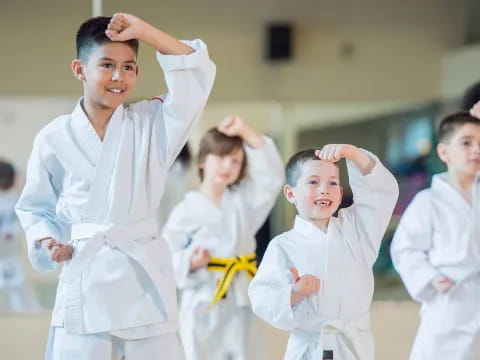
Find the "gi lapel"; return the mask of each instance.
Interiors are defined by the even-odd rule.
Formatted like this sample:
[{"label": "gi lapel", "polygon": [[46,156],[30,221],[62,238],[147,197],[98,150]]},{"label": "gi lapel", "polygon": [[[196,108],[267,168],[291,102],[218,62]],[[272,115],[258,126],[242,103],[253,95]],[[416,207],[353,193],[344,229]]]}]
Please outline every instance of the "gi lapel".
[{"label": "gi lapel", "polygon": [[91,222],[103,223],[108,209],[109,192],[112,181],[112,175],[118,160],[118,149],[121,139],[123,124],[123,118],[124,110],[121,104],[111,116],[103,142],[103,147],[96,165],[86,209],[86,218]]}]

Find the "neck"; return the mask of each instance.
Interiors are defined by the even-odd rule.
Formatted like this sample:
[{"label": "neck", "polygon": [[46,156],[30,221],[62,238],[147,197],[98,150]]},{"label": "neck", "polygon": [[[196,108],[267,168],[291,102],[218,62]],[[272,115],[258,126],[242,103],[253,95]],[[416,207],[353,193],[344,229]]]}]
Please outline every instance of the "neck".
[{"label": "neck", "polygon": [[102,140],[103,140],[106,130],[109,121],[115,109],[105,107],[94,104],[90,101],[84,98],[82,101],[81,105],[98,136]]},{"label": "neck", "polygon": [[462,195],[470,204],[471,202],[471,193],[472,185],[475,179],[475,175],[455,172],[453,171],[448,171],[448,178],[450,182]]},{"label": "neck", "polygon": [[213,202],[215,204],[218,206],[220,204],[222,197],[223,194],[226,189],[226,186],[214,184],[212,184],[206,181],[203,181],[200,186],[200,192]]},{"label": "neck", "polygon": [[314,224],[316,226],[321,230],[324,232],[327,232],[328,226],[330,219],[331,218],[329,218],[325,219],[311,220]]}]

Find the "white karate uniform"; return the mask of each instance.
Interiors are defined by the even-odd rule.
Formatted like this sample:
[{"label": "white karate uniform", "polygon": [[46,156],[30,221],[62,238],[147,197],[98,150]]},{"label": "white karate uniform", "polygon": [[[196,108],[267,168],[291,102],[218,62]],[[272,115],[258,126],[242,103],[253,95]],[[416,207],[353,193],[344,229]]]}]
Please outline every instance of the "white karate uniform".
[{"label": "white karate uniform", "polygon": [[21,243],[21,230],[14,208],[18,198],[16,194],[9,192],[0,192],[0,312],[7,312],[38,311],[40,307],[36,296],[32,288],[26,281],[23,268],[22,260],[20,256],[22,250]]},{"label": "white karate uniform", "polygon": [[[333,350],[334,359],[349,360],[368,360],[374,358],[374,345],[370,327],[370,309],[374,288],[374,280],[372,267],[377,257],[379,247],[398,197],[398,185],[392,174],[372,155],[368,153],[377,162],[370,174],[363,176],[353,163],[347,161],[350,184],[353,192],[354,203],[351,207],[340,210],[338,216],[330,219],[326,234],[312,223],[297,216],[293,229],[278,236],[270,242],[257,274],[250,285],[249,294],[254,313],[275,327],[291,332],[284,360],[322,360],[323,350]],[[306,297],[292,308],[290,300],[293,281],[289,268],[295,267],[300,275],[311,274],[320,279],[320,293]]]},{"label": "white karate uniform", "polygon": [[[72,114],[61,116],[43,128],[36,137],[28,166],[26,184],[15,210],[26,232],[29,257],[34,268],[40,272],[56,268],[38,241],[48,236],[72,244],[75,249],[73,259],[62,268],[52,320],[53,329],[63,327],[66,335],[80,335],[104,333],[124,339],[143,339],[175,332],[178,328],[176,297],[171,255],[165,242],[158,236],[157,213],[167,171],[186,141],[205,105],[213,84],[216,68],[209,58],[205,44],[199,40],[186,43],[196,51],[188,55],[163,55],[157,52],[157,58],[162,68],[169,91],[163,99],[158,98],[133,104],[126,108],[119,106],[111,116],[103,142],[99,139],[79,102]],[[68,359],[91,359],[86,351]],[[56,346],[52,342],[47,350],[47,359],[53,358],[52,350]],[[164,354],[163,358],[180,359],[182,354]],[[56,335],[52,332],[50,339],[55,342]],[[153,353],[151,359],[158,359]]]},{"label": "white karate uniform", "polygon": [[266,219],[274,204],[284,180],[282,161],[272,140],[265,137],[265,145],[261,148],[255,149],[245,146],[248,167],[247,176],[241,183],[225,191],[219,206],[214,204],[199,191],[188,192],[182,202],[175,207],[162,232],[172,250],[177,285],[180,291],[180,332],[185,348],[188,360],[251,360],[262,359],[262,342],[253,323],[253,315],[250,309],[247,292],[249,280],[245,272],[240,272],[235,275],[226,296],[208,312],[207,310],[214,296],[217,283],[224,273],[208,271],[205,267],[190,273],[190,261],[192,253],[198,247],[209,250],[212,257],[229,258],[239,255],[248,255],[256,250],[255,234]]},{"label": "white karate uniform", "polygon": [[[391,249],[393,262],[411,296],[416,300],[422,303],[421,322],[411,355],[411,360],[450,359],[466,360],[480,359],[480,179],[479,173],[472,187],[472,206],[462,196],[448,181],[447,173],[433,176],[431,188],[419,192],[405,211],[395,234]],[[446,276],[455,281],[455,285],[445,294],[437,292],[430,283],[433,278],[442,275]]]},{"label": "white karate uniform", "polygon": [[162,229],[174,207],[179,203],[180,203],[187,191],[193,187],[192,174],[188,165],[183,163],[180,161],[175,161],[168,173],[165,185],[165,189],[161,201],[158,215],[159,219],[159,228]]}]

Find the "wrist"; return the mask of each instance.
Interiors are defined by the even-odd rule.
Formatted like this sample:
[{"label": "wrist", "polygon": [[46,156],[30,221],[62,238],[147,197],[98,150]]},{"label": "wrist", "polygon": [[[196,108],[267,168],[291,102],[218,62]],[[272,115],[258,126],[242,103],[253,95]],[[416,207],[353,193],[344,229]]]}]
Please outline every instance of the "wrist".
[{"label": "wrist", "polygon": [[361,152],[361,150],[357,147],[353,145],[347,145],[345,156],[346,159],[354,161],[356,159],[357,159]]},{"label": "wrist", "polygon": [[259,148],[263,146],[264,144],[264,139],[262,134],[257,131],[252,127],[246,125],[246,127],[241,131],[240,136],[246,144],[253,148]]}]

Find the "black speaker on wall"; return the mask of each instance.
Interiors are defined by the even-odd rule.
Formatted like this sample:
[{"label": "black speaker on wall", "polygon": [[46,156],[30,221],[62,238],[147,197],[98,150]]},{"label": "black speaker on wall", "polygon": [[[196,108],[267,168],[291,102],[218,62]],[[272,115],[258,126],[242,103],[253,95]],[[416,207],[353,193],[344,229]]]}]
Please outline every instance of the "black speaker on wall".
[{"label": "black speaker on wall", "polygon": [[266,44],[266,58],[271,61],[284,60],[290,60],[293,54],[292,50],[293,34],[293,29],[291,24],[287,23],[271,23],[267,25]]}]

